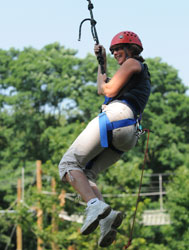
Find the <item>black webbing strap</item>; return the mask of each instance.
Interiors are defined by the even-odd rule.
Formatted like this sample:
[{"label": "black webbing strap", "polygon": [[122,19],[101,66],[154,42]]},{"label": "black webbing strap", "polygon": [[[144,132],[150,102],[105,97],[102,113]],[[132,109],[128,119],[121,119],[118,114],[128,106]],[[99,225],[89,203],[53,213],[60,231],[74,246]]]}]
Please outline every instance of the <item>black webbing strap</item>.
[{"label": "black webbing strap", "polygon": [[[86,0],[89,2],[88,7],[89,13],[90,11],[90,17],[92,18],[87,18],[83,20],[80,24],[79,29],[79,37],[78,39],[80,42],[81,38],[81,32],[82,24],[86,21],[90,21],[91,25],[91,30],[92,36],[94,40],[97,45],[99,44],[99,41],[96,28],[95,26],[97,22],[96,21],[93,16],[93,14],[92,10],[94,7],[90,0]],[[104,74],[105,72],[104,63],[104,59],[102,55],[102,51],[100,50],[97,56],[97,59],[101,69],[101,73]]]}]

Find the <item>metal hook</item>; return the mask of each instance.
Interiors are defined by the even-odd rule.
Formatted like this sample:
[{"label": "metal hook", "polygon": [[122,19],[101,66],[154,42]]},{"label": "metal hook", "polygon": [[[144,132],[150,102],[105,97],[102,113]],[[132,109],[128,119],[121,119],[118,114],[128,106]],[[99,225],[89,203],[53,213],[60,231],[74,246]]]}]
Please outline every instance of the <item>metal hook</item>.
[{"label": "metal hook", "polygon": [[81,32],[82,26],[85,21],[91,21],[91,19],[89,18],[84,19],[80,24],[79,29],[79,34],[78,41],[81,41]]}]

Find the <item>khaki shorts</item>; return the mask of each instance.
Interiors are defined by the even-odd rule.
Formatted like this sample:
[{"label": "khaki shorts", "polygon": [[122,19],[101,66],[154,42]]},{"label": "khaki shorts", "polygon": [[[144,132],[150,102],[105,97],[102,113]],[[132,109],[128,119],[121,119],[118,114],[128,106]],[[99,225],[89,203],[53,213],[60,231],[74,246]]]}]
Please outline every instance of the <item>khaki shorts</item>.
[{"label": "khaki shorts", "polygon": [[[106,169],[118,160],[120,159],[121,154],[110,148],[102,148],[100,142],[99,117],[96,117],[91,121],[83,131],[76,139],[64,155],[61,160],[59,164],[59,172],[61,180],[65,180],[65,174],[67,173],[70,175],[71,170],[78,170],[84,172],[89,180],[93,181],[94,183],[98,175],[98,174]],[[136,145],[137,141],[136,129],[136,125],[132,125],[130,126],[124,127],[113,130],[113,136],[112,143],[115,148],[121,151],[127,151]],[[132,111],[126,104],[119,101],[115,101],[107,105],[103,105],[103,110],[109,118],[110,122],[130,118],[134,118],[134,115]],[[91,169],[86,168],[87,163],[92,160],[94,160]]]}]

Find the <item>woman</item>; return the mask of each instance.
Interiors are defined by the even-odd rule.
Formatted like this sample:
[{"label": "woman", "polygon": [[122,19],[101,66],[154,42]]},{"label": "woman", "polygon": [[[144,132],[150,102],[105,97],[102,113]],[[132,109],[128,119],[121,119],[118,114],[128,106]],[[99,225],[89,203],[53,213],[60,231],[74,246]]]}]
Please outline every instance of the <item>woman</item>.
[{"label": "woman", "polygon": [[[105,95],[105,102],[102,106],[102,113],[91,121],[85,129],[74,142],[65,154],[59,164],[59,171],[61,179],[69,182],[80,195],[87,204],[86,213],[86,218],[80,232],[85,235],[94,231],[100,223],[101,235],[99,241],[100,247],[107,247],[115,240],[116,234],[116,229],[121,223],[123,218],[121,212],[112,210],[110,206],[103,201],[103,197],[95,183],[98,174],[106,169],[118,160],[123,152],[127,151],[136,145],[137,139],[137,118],[143,111],[150,95],[150,81],[147,66],[143,64],[144,60],[140,55],[143,49],[142,43],[139,38],[134,32],[126,31],[117,34],[111,41],[110,50],[120,67],[113,77],[108,82],[106,74],[102,75],[99,66],[97,79],[98,85],[98,95]],[[106,70],[106,53],[104,47],[100,45],[95,45],[94,50],[97,57],[101,49],[104,61],[104,67]]]}]

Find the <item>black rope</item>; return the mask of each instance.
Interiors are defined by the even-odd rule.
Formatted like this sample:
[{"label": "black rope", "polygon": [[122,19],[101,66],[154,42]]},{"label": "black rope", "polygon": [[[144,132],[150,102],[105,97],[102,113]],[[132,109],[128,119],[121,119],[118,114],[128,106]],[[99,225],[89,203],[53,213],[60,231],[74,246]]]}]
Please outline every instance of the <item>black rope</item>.
[{"label": "black rope", "polygon": [[[95,42],[97,46],[99,43],[99,41],[96,28],[95,26],[97,22],[96,21],[94,18],[92,10],[94,7],[90,0],[86,0],[89,2],[88,7],[89,13],[90,11],[90,17],[92,18],[87,18],[83,20],[80,24],[79,29],[79,36],[78,40],[80,41],[81,39],[81,32],[82,26],[85,21],[90,21],[91,27],[91,31],[93,39]],[[101,73],[104,74],[105,72],[104,63],[104,59],[102,55],[102,50],[100,50],[97,56],[97,59],[101,69]]]}]

